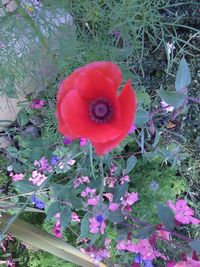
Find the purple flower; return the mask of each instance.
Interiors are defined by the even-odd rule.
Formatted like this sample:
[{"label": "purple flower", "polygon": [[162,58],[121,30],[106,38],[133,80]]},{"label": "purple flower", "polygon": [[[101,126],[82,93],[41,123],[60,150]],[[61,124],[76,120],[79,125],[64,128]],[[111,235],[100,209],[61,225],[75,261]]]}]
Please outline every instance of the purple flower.
[{"label": "purple flower", "polygon": [[44,209],[45,207],[45,206],[44,202],[38,199],[37,199],[35,195],[33,195],[31,201],[32,199],[32,203],[36,206],[35,207],[39,209]]},{"label": "purple flower", "polygon": [[102,223],[104,220],[103,216],[101,214],[96,216],[96,221],[100,223]]},{"label": "purple flower", "polygon": [[51,165],[56,165],[60,159],[60,158],[55,155],[52,155],[50,162],[51,162]]},{"label": "purple flower", "polygon": [[64,145],[68,145],[72,143],[72,139],[71,139],[68,137],[64,137],[63,139],[63,143]]}]

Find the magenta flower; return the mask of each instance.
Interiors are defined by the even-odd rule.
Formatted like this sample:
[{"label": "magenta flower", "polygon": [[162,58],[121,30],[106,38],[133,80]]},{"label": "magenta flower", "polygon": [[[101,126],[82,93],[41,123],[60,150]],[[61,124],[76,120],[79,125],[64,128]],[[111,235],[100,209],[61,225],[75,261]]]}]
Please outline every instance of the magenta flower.
[{"label": "magenta flower", "polygon": [[112,211],[116,211],[119,207],[120,205],[117,203],[110,203],[109,206],[109,210]]},{"label": "magenta flower", "polygon": [[17,174],[10,173],[10,177],[11,177],[13,182],[14,182],[18,181],[23,180],[24,176],[24,174],[20,173],[15,173]]},{"label": "magenta flower", "polygon": [[138,201],[138,195],[137,191],[135,194],[134,192],[130,193],[126,192],[126,193],[122,200],[122,205],[124,206],[128,206],[126,205],[130,206],[134,204],[134,203]]},{"label": "magenta flower", "polygon": [[72,143],[72,139],[66,136],[63,138],[63,143],[64,145],[68,145]]},{"label": "magenta flower", "polygon": [[89,219],[90,225],[90,233],[94,233],[95,234],[99,232],[102,234],[104,234],[105,228],[106,228],[106,224],[105,224],[104,220],[100,220],[100,218],[98,218],[98,215],[95,219],[94,217]]},{"label": "magenta flower", "polygon": [[30,108],[35,109],[41,109],[41,107],[45,105],[45,101],[44,100],[34,99],[30,106]]},{"label": "magenta flower", "polygon": [[140,239],[137,244],[134,243],[130,240],[126,242],[124,241],[120,241],[117,246],[117,249],[120,250],[126,250],[133,253],[140,254],[142,259],[145,260],[152,260],[158,257],[160,257],[166,260],[166,257],[155,249],[150,243],[147,239]]},{"label": "magenta flower", "polygon": [[80,137],[80,146],[82,146],[82,147],[87,145],[88,141],[86,138],[82,137],[81,139]]},{"label": "magenta flower", "polygon": [[135,124],[132,124],[132,125],[128,133],[128,134],[132,134],[137,128],[136,128]]},{"label": "magenta flower", "polygon": [[30,181],[35,185],[40,186],[47,178],[45,175],[40,173],[36,170],[32,172],[32,177],[29,178],[29,182]]},{"label": "magenta flower", "polygon": [[72,212],[71,217],[72,221],[76,222],[80,222],[81,221],[79,217],[76,212]]},{"label": "magenta flower", "polygon": [[177,204],[173,204],[171,200],[169,200],[168,199],[167,204],[169,207],[175,214],[175,219],[179,222],[183,224],[191,224],[189,223],[196,224],[200,224],[200,220],[193,217],[194,213],[194,211],[188,206],[186,201],[182,199],[180,199],[175,203]]},{"label": "magenta flower", "polygon": [[62,238],[62,236],[60,224],[57,224],[57,222],[54,226],[52,231],[53,235],[57,237],[58,238]]},{"label": "magenta flower", "polygon": [[168,112],[172,112],[174,109],[174,107],[170,105],[163,100],[161,101],[161,105],[163,108],[164,109]]}]

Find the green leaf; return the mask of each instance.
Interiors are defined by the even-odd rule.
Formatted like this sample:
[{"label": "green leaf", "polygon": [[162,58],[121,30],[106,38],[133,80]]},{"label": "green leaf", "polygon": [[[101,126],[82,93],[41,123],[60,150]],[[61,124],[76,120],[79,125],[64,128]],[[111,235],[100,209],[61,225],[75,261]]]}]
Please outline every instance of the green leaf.
[{"label": "green leaf", "polygon": [[168,104],[176,108],[178,108],[184,105],[185,103],[186,98],[187,96],[185,94],[173,91],[161,90],[159,90],[158,93],[159,96]]},{"label": "green leaf", "polygon": [[29,118],[25,110],[23,109],[21,109],[18,114],[17,116],[20,124],[22,127],[26,125],[29,121]]},{"label": "green leaf", "polygon": [[71,220],[71,212],[70,208],[66,206],[67,207],[65,207],[61,210],[60,217],[61,230],[63,231],[68,225]]},{"label": "green leaf", "polygon": [[82,202],[81,198],[77,197],[78,196],[73,196],[73,198],[69,198],[70,201],[73,207],[73,208],[77,209],[81,209],[83,205]]},{"label": "green leaf", "polygon": [[200,239],[195,239],[197,240],[194,240],[190,242],[189,243],[190,247],[198,253],[200,253]]},{"label": "green leaf", "polygon": [[57,202],[53,202],[49,207],[47,212],[46,221],[47,221],[54,217],[56,214],[57,213],[60,211],[60,203],[56,201]]},{"label": "green leaf", "polygon": [[137,161],[137,158],[133,155],[131,156],[127,159],[126,172],[127,174],[132,171],[132,170],[135,166]]},{"label": "green leaf", "polygon": [[158,215],[164,226],[166,230],[173,230],[175,227],[175,222],[174,215],[170,208],[161,204],[162,203],[158,203],[157,205],[157,209]]},{"label": "green leaf", "polygon": [[184,57],[183,57],[180,62],[180,63],[176,76],[175,87],[177,92],[182,92],[186,91],[187,86],[191,83],[191,76],[190,72],[189,67]]},{"label": "green leaf", "polygon": [[148,113],[145,109],[141,108],[137,110],[135,120],[135,124],[138,128],[138,126],[142,126],[149,121],[149,111]]},{"label": "green leaf", "polygon": [[145,226],[144,228],[140,229],[134,237],[138,239],[145,239],[149,237],[155,230],[153,226]]},{"label": "green leaf", "polygon": [[43,153],[43,149],[40,147],[34,147],[31,152],[31,154],[29,158],[30,161],[33,162],[36,160],[38,160],[42,157]]},{"label": "green leaf", "polygon": [[37,187],[33,185],[30,181],[26,180],[20,180],[22,181],[18,181],[14,183],[15,186],[18,191],[22,193],[26,193],[35,192],[37,189]]},{"label": "green leaf", "polygon": [[90,214],[88,213],[86,213],[83,218],[81,222],[81,232],[80,236],[81,238],[88,237],[89,231],[89,222]]},{"label": "green leaf", "polygon": [[125,217],[121,210],[115,210],[117,211],[110,212],[109,217],[108,215],[108,220],[114,223],[119,223],[124,221],[124,217]]},{"label": "green leaf", "polygon": [[128,188],[128,183],[125,182],[125,183],[121,185],[117,184],[114,189],[114,198],[113,202],[118,202],[116,203],[120,202],[120,200],[125,194]]}]

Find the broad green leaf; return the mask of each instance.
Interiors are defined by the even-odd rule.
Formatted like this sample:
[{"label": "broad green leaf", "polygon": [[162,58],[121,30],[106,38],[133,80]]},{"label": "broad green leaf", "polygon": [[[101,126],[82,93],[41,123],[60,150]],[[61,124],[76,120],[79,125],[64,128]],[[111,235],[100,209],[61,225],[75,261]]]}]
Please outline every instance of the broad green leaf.
[{"label": "broad green leaf", "polygon": [[47,221],[54,217],[56,214],[57,213],[60,211],[60,203],[56,201],[57,202],[53,202],[49,207],[47,212],[46,221]]},{"label": "broad green leaf", "polygon": [[158,203],[157,205],[157,209],[158,215],[164,226],[166,230],[173,230],[175,227],[175,220],[174,215],[170,208],[161,204],[162,203]]},{"label": "broad green leaf", "polygon": [[126,172],[127,174],[132,171],[132,170],[135,166],[137,161],[137,158],[133,155],[131,156],[127,159]]},{"label": "broad green leaf", "polygon": [[177,92],[184,92],[189,84],[191,83],[191,76],[190,72],[189,67],[184,57],[183,57],[180,62],[180,63],[176,76],[175,87]]},{"label": "broad green leaf", "polygon": [[138,91],[136,91],[137,103],[137,104],[141,106],[143,105],[144,107],[149,105],[151,102],[151,101],[150,97],[148,93],[142,90]]},{"label": "broad green leaf", "polygon": [[149,112],[148,112],[144,109],[141,108],[137,110],[135,120],[135,125],[138,126],[142,126],[149,121]]},{"label": "broad green leaf", "polygon": [[35,192],[37,189],[38,188],[29,181],[27,180],[22,180],[20,181],[14,182],[15,188],[21,193],[26,193]]},{"label": "broad green leaf", "polygon": [[114,189],[114,198],[113,202],[117,202],[116,203],[120,202],[120,200],[125,194],[128,188],[128,183],[125,182],[125,183],[121,185],[117,184]]},{"label": "broad green leaf", "polygon": [[155,230],[153,226],[147,226],[139,230],[135,236],[134,237],[138,239],[145,239],[149,237]]},{"label": "broad green leaf", "polygon": [[197,240],[194,240],[189,243],[190,247],[198,253],[200,253],[200,239],[195,239]]},{"label": "broad green leaf", "polygon": [[90,214],[88,213],[86,213],[83,218],[81,222],[81,232],[80,236],[81,238],[88,237],[89,231],[89,222]]},{"label": "broad green leaf", "polygon": [[108,220],[114,223],[119,223],[124,221],[124,217],[125,217],[121,210],[115,210],[117,211],[110,212],[109,217],[108,215]]},{"label": "broad green leaf", "polygon": [[[16,238],[29,245],[48,252],[67,261],[69,261],[79,266],[86,267],[93,267],[97,266],[93,263],[92,257],[91,259],[87,254],[83,253],[79,250],[68,244],[64,241],[34,226],[24,222],[22,220],[16,219],[9,227],[8,233],[16,237]],[[2,213],[0,228],[3,229],[7,223],[8,219],[12,218],[9,214]],[[107,267],[103,263],[99,262],[99,267]]]},{"label": "broad green leaf", "polygon": [[38,160],[42,157],[43,153],[43,151],[42,147],[34,147],[31,152],[31,154],[29,158],[30,161],[33,162],[36,160]]},{"label": "broad green leaf", "polygon": [[185,94],[173,91],[161,90],[159,90],[158,93],[159,96],[168,104],[176,108],[178,108],[184,105],[185,103],[186,98],[187,96]]},{"label": "broad green leaf", "polygon": [[20,124],[22,127],[26,125],[29,121],[28,115],[27,114],[25,110],[23,109],[21,109],[18,114],[17,116]]},{"label": "broad green leaf", "polygon": [[60,217],[61,230],[63,231],[68,225],[71,220],[71,212],[70,208],[66,206],[67,207],[65,207],[61,210]]}]

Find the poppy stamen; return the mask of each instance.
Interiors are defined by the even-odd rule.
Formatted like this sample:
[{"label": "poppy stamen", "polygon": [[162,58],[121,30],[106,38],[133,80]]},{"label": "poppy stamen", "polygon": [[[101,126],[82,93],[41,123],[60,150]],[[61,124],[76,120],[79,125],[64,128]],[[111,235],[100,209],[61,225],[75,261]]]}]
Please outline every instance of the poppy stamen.
[{"label": "poppy stamen", "polygon": [[89,112],[90,118],[94,121],[98,123],[106,123],[112,118],[113,114],[113,109],[111,103],[107,99],[101,98],[102,99],[98,99],[92,102],[91,103],[89,107]]}]

